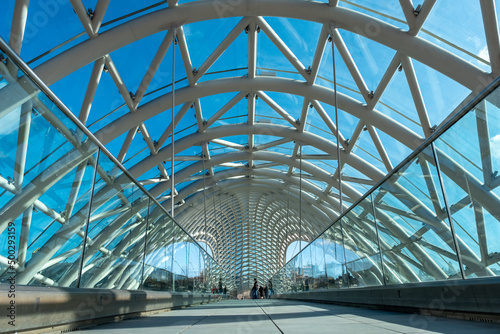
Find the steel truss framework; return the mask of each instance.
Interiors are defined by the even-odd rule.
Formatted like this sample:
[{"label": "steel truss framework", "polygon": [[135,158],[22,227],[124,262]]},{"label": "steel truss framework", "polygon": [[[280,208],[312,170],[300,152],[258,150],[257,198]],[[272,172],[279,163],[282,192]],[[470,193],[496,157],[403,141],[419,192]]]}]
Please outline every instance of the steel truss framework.
[{"label": "steel truss framework", "polygon": [[[56,83],[83,67],[92,64],[93,68],[78,116],[84,125],[89,118],[96,93],[104,72],[108,72],[129,111],[96,131],[95,135],[106,145],[121,139],[121,147],[116,158],[125,163],[128,152],[136,152],[134,138],[140,133],[149,152],[148,156],[128,168],[166,208],[175,208],[175,218],[195,239],[207,243],[216,259],[241,288],[247,286],[255,275],[263,282],[285,263],[287,247],[294,241],[310,241],[327,228],[338,215],[363,195],[360,189],[372,186],[398,163],[390,154],[384,139],[389,137],[413,151],[434,132],[413,62],[418,61],[470,90],[472,97],[500,75],[500,52],[498,28],[494,0],[480,1],[491,71],[485,71],[418,35],[436,4],[436,0],[425,0],[418,12],[410,0],[399,0],[408,27],[405,31],[367,14],[343,7],[342,2],[331,0],[326,3],[297,0],[276,0],[198,1],[178,4],[176,0],[169,0],[167,8],[157,9],[100,32],[110,0],[99,0],[91,15],[80,0],[70,0],[71,4],[88,36],[87,40],[45,61],[34,70],[48,86]],[[60,223],[59,243],[80,230],[82,216],[73,212],[74,194],[69,199],[63,213],[49,208],[38,198],[66,173],[76,169],[80,171],[75,178],[77,185],[94,150],[79,145],[80,138],[66,134],[74,140],[75,152],[67,154],[65,163],[56,164],[29,185],[23,181],[28,126],[20,129],[20,143],[16,157],[16,171],[13,182],[0,177],[0,186],[15,195],[1,210],[3,231],[7,222],[28,214],[35,207]],[[137,89],[133,94],[114,62],[112,53],[160,31],[167,31],[146,73],[136,85]],[[368,87],[349,46],[343,39],[343,32],[350,32],[384,45],[396,52],[376,87]],[[315,22],[322,25],[311,64],[303,64],[269,22],[272,16]],[[192,64],[190,53],[198,45],[190,45],[186,36],[187,27],[198,22],[228,18],[241,18],[201,64]],[[420,128],[417,132],[379,110],[385,91],[398,69],[404,73],[416,111],[413,121]],[[356,98],[325,85],[318,78],[318,71],[331,41],[355,84]],[[153,89],[151,84],[170,48],[178,48],[185,72],[177,76],[187,78],[187,85],[149,99],[144,99]],[[21,124],[28,124],[36,89],[17,78],[3,63],[1,76],[24,87],[23,98],[13,100],[10,96],[21,96],[14,84],[0,89],[0,118],[22,105]],[[240,35],[247,34],[248,51],[244,76],[209,79],[209,70]],[[258,52],[258,41],[264,34],[295,69],[294,79],[259,75],[258,58],[267,56]],[[483,183],[462,179],[468,173],[450,158],[448,174],[460,187],[484,195],[481,205],[494,215],[499,204],[498,196],[487,192]],[[27,283],[43,269],[58,261],[51,258],[58,249],[47,245],[26,263],[19,261],[20,283]],[[17,52],[21,50],[29,2],[17,0],[9,43]],[[440,225],[435,229],[447,230],[435,216],[434,211],[405,189],[396,190],[406,195],[405,205],[427,223]],[[356,117],[358,122],[348,140],[329,111],[333,107]],[[167,124],[160,136],[150,135],[146,122],[177,106],[176,117]],[[192,107],[196,115],[196,132],[176,140],[173,144],[168,142]],[[381,169],[354,152],[359,145],[363,130],[367,132]],[[419,246],[410,250],[415,262],[426,263],[431,275],[442,278],[447,276]],[[220,125],[226,113],[246,99],[245,124]],[[233,96],[218,110],[209,117],[203,114],[203,98],[219,96]],[[104,253],[114,251],[106,248],[106,236],[122,232],[119,217],[93,245]],[[336,142],[307,130],[314,122],[311,117],[312,109],[316,112]],[[291,95],[302,101],[296,108],[299,112],[288,110],[272,97],[275,93]],[[275,112],[276,124],[259,123],[257,101]],[[381,217],[401,242],[409,237],[390,216]],[[345,246],[353,250],[363,243],[362,231],[371,229],[360,219],[358,223],[359,239]],[[107,188],[125,181],[123,177],[111,178],[103,169],[98,174],[107,181]],[[76,278],[77,265],[56,284],[65,285]],[[174,183],[168,163],[172,158],[175,163],[191,162],[174,171]],[[89,281],[96,283],[114,269],[110,261],[107,269]],[[316,162],[339,163],[333,170],[325,170]],[[476,259],[468,261],[470,270],[487,271],[484,266],[475,268]],[[182,155],[194,147],[201,147],[201,155]],[[301,154],[303,147],[311,147],[322,154]],[[405,267],[403,276],[419,277],[412,268]],[[238,135],[248,136],[245,144],[231,140]],[[161,175],[153,178],[147,173],[157,167]],[[462,243],[469,259],[478,258]],[[356,176],[343,172],[348,166],[357,171]],[[483,160],[482,170],[491,171],[491,164]],[[131,242],[130,237],[117,248],[119,252]],[[136,213],[139,220],[144,206],[138,203]],[[284,144],[294,143],[290,151],[280,149]],[[44,108],[42,103],[34,99],[37,108]],[[145,232],[138,227],[135,238]]]}]

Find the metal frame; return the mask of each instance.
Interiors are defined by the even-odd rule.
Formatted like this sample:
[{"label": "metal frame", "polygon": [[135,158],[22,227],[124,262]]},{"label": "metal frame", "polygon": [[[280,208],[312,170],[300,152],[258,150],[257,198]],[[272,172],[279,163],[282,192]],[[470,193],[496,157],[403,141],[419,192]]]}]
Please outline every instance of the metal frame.
[{"label": "metal frame", "polygon": [[[356,203],[363,195],[348,184],[355,179],[341,177],[340,171],[348,164],[368,177],[359,184],[375,184],[394,167],[378,131],[382,131],[413,150],[418,148],[425,140],[435,136],[413,64],[413,60],[421,62],[468,88],[474,93],[486,87],[500,71],[500,46],[494,0],[480,1],[491,64],[491,73],[487,73],[455,55],[419,37],[418,33],[434,7],[436,0],[426,0],[418,16],[414,15],[412,1],[399,0],[408,25],[407,33],[376,18],[337,5],[340,1],[329,1],[328,5],[300,0],[287,1],[286,6],[279,0],[243,0],[226,7],[222,12],[210,2],[200,1],[178,5],[176,1],[169,1],[169,6],[120,24],[104,32],[99,31],[110,0],[99,0],[92,19],[80,0],[70,0],[72,5],[89,39],[48,60],[34,70],[43,81],[35,80],[39,87],[33,87],[11,75],[12,82],[19,82],[26,91],[19,100],[7,99],[16,88],[9,86],[0,90],[0,119],[17,106],[23,106],[22,120],[30,117],[30,106],[26,101],[41,89],[60,105],[60,101],[51,94],[46,87],[91,62],[95,63],[79,115],[80,123],[66,108],[62,109],[105,154],[110,154],[96,139],[105,145],[128,131],[115,163],[124,174],[115,180],[107,179],[109,188],[133,176],[138,177],[157,166],[161,177],[146,182],[157,184],[150,190],[151,194],[179,213],[180,221],[187,231],[205,241],[214,251],[217,260],[229,259],[231,252],[222,246],[223,238],[236,238],[228,229],[231,224],[220,206],[224,205],[232,210],[246,210],[247,219],[251,219],[262,227],[279,226],[280,214],[265,215],[275,205],[268,198],[276,182],[263,180],[277,178],[292,184],[292,197],[299,190],[313,209],[307,212],[312,217],[319,214],[327,220],[335,217],[345,209],[341,202]],[[34,206],[74,232],[79,223],[73,208],[89,156],[81,155],[90,145],[80,147],[44,173],[47,177],[43,180],[34,179],[33,185],[40,190],[23,187],[23,179],[28,127],[20,128],[14,185],[0,176],[0,186],[17,196],[0,211],[8,219],[15,219],[23,213],[23,230],[29,233],[30,209]],[[135,94],[129,92],[110,56],[112,52],[137,40],[168,29]],[[353,32],[394,49],[396,53],[377,87],[371,93],[342,36],[342,30]],[[183,27],[192,23],[221,17],[241,17],[240,21],[228,34],[197,70],[193,66]],[[309,68],[300,61],[266,20],[269,15],[323,23],[312,63]],[[404,72],[416,109],[423,137],[375,109],[400,64]],[[84,127],[105,66],[130,112],[93,134]],[[330,35],[359,91],[361,101],[317,84],[317,73]],[[147,103],[141,102],[169,48],[177,40],[188,83],[187,87],[177,89],[172,81],[172,93],[167,93]],[[248,36],[247,77],[200,81],[215,62],[244,30]],[[257,76],[257,41],[259,31],[266,35],[296,70],[300,80]],[[65,215],[60,215],[37,199],[60,178],[60,174],[78,166],[79,170],[73,181],[74,192],[67,202]],[[486,195],[481,205],[488,210],[499,204],[500,200],[483,189],[482,184],[463,171],[467,181],[452,171],[459,167],[445,156],[443,169],[460,187],[470,187],[473,193]],[[363,128],[367,130],[386,171],[381,171],[352,153],[361,135]],[[360,118],[352,137],[347,141],[324,108],[327,103]],[[284,261],[286,246],[298,239],[288,232],[262,245],[265,255],[279,250],[279,256],[266,270],[263,280]],[[142,136],[151,155],[126,171],[118,161],[123,162],[138,130]],[[12,26],[11,44],[16,52],[20,51],[26,16],[24,11],[30,1],[16,1],[16,11]],[[317,157],[297,155],[302,145],[309,145],[324,152],[327,157],[318,160],[340,160],[333,176],[307,160]],[[315,109],[337,140],[336,145],[305,130],[309,119],[309,105]],[[265,92],[289,93],[303,98],[300,117],[296,120]],[[213,127],[228,111],[241,101],[247,97],[247,124]],[[207,96],[235,92],[232,98],[208,120],[203,119],[201,99]],[[145,122],[168,109],[172,109],[172,121],[157,141],[149,134]],[[259,98],[290,126],[269,125],[257,123],[255,101]],[[175,128],[193,105],[197,119],[197,132],[174,142]],[[174,154],[194,146],[202,146],[203,160],[176,171],[173,179],[174,162],[190,159]],[[204,210],[211,223],[201,230],[200,213],[194,209],[200,205],[200,193],[211,192],[213,209]],[[241,266],[231,264],[241,272],[254,267],[258,248],[241,249]],[[289,157],[265,151],[294,140],[295,145]],[[32,261],[35,265],[21,274],[23,281],[33,274],[49,259],[45,256]],[[211,153],[209,141],[241,152],[218,155]],[[227,197],[221,200],[221,184],[227,184],[233,196],[239,197],[236,206],[229,205]],[[309,233],[305,234],[309,240],[326,227],[325,222],[308,222]],[[200,178],[186,187],[178,188],[184,182],[196,180],[196,173],[208,170],[207,188],[200,186]],[[248,145],[236,144],[221,138],[244,133],[248,138]],[[417,210],[430,225],[434,224],[431,207]],[[272,135],[276,140],[260,145],[255,144],[256,135]],[[411,251],[423,261],[429,260],[419,246]],[[376,24],[379,34],[370,34],[364,28],[369,24]],[[482,213],[477,209],[476,216],[478,228],[482,226]],[[231,166],[231,172],[215,172],[219,166]],[[488,175],[491,162],[483,161],[483,169]],[[395,232],[403,240],[409,237],[393,226]],[[169,172],[162,163],[168,159],[173,162]],[[484,261],[487,251],[483,244],[480,254]],[[249,189],[253,191],[251,200],[243,196]],[[105,237],[104,233],[96,243],[103,247]],[[275,166],[286,166],[288,171],[278,172]],[[408,194],[411,204],[419,203],[418,199]],[[282,194],[277,207],[282,206],[286,197]],[[430,265],[437,276],[442,274],[439,269]],[[22,69],[32,77],[34,73],[26,67]],[[163,194],[171,186],[171,197]],[[253,204],[260,204],[258,211],[253,211]],[[490,148],[486,145],[480,148],[486,153]],[[163,146],[169,137],[173,144]],[[2,75],[9,73],[9,68],[3,68]],[[99,175],[105,178],[105,171],[98,170]],[[242,240],[250,238],[248,229]],[[175,116],[175,106],[182,106]],[[428,182],[429,192],[436,192]],[[67,133],[77,144],[79,140]],[[381,219],[391,220],[380,213]],[[491,187],[493,180],[486,178]],[[229,267],[227,260],[222,266]]]}]

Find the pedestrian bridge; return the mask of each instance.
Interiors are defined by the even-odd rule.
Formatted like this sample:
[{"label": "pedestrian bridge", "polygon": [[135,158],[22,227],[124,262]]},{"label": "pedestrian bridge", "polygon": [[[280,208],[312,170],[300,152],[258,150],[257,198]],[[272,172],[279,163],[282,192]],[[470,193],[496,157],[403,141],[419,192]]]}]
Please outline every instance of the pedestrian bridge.
[{"label": "pedestrian bridge", "polygon": [[[500,96],[500,41],[497,0],[466,1],[284,0],[97,0],[15,0],[0,3],[0,305],[1,333],[87,330],[91,331],[182,332],[278,332],[459,333],[500,332]],[[247,300],[255,278],[272,299]]]}]

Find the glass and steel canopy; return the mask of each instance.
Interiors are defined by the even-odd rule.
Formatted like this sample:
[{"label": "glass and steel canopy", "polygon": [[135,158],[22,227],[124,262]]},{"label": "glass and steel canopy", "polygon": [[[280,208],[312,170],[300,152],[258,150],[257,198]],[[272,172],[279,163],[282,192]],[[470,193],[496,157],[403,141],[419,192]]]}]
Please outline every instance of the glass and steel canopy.
[{"label": "glass and steel canopy", "polygon": [[[0,33],[51,89],[141,183],[159,200],[195,239],[206,243],[221,264],[241,287],[258,274],[262,282],[285,263],[287,247],[294,241],[311,241],[328,227],[332,221],[413,151],[459,108],[500,74],[500,52],[496,1],[412,1],[342,1],[270,0],[154,1],[21,0],[4,3]],[[8,86],[0,90],[0,111],[11,109]]]}]

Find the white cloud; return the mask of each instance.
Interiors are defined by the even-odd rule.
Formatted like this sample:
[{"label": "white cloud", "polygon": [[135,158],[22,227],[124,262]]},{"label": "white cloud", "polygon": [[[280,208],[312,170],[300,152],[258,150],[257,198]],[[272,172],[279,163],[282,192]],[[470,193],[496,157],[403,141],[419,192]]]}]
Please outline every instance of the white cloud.
[{"label": "white cloud", "polygon": [[486,46],[480,50],[478,56],[479,57],[489,62],[490,60],[487,46]]},{"label": "white cloud", "polygon": [[491,155],[493,159],[497,160],[497,163],[500,163],[500,134],[498,134],[490,139],[490,147]]},{"label": "white cloud", "polygon": [[304,52],[309,52],[309,48],[303,37],[301,35],[296,29],[289,21],[288,19],[283,18],[279,18],[280,23],[285,27],[286,31],[292,35],[296,43],[302,47],[300,48],[306,51]]}]

